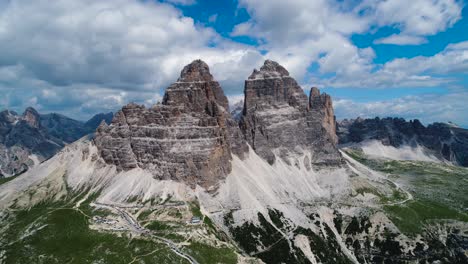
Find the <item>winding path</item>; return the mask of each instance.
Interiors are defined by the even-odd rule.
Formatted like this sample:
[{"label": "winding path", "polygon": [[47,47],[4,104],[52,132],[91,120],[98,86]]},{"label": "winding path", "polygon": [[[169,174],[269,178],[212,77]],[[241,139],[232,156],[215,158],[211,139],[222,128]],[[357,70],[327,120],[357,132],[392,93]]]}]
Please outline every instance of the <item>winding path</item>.
[{"label": "winding path", "polygon": [[190,262],[192,264],[199,264],[193,257],[183,252],[173,241],[166,238],[155,235],[152,231],[145,228],[141,226],[135,218],[130,214],[118,206],[113,205],[111,204],[93,203],[91,204],[97,207],[101,207],[117,211],[119,214],[127,223],[133,230],[132,231],[139,234],[148,235],[162,242],[168,246],[174,253]]},{"label": "winding path", "polygon": [[395,186],[395,188],[405,193],[406,195],[406,199],[401,201],[383,204],[386,205],[391,205],[389,206],[403,204],[409,201],[414,199],[411,193],[402,188],[400,185],[393,181],[389,179],[389,174],[387,174],[383,175],[383,174],[374,170],[354,159],[350,157],[347,153],[342,150],[340,150],[340,152],[346,160],[347,161],[349,166],[357,172],[359,172],[364,173],[358,169],[360,169],[370,174],[378,179],[385,180],[391,183]]}]

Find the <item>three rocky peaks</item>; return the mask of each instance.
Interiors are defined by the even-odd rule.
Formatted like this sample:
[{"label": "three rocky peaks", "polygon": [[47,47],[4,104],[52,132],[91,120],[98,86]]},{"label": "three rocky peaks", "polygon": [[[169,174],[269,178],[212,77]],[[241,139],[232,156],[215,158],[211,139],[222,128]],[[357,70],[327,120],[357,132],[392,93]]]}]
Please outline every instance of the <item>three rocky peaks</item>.
[{"label": "three rocky peaks", "polygon": [[335,120],[330,96],[322,93],[316,88],[312,88],[309,99],[284,67],[268,59],[259,70],[255,70],[245,82],[244,108],[238,122],[230,115],[228,101],[220,85],[212,76],[206,63],[199,59],[184,67],[178,80],[167,88],[162,103],[149,108],[135,104],[126,105],[115,115],[111,124],[101,123],[96,132],[95,142],[104,161],[123,170],[142,168],[153,172],[155,177],[162,180],[170,179],[184,182],[193,187],[197,185],[207,188],[214,186],[231,172],[231,160],[234,154],[243,160],[249,153],[249,146],[261,157],[273,165],[278,158],[292,166],[303,162],[307,169],[342,165],[342,159],[336,146],[337,142]]}]

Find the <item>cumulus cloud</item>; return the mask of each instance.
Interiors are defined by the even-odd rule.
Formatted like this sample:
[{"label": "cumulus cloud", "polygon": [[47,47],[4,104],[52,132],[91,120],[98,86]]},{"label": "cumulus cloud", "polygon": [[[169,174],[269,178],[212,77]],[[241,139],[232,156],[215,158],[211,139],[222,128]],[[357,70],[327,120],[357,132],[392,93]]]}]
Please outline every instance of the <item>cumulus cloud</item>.
[{"label": "cumulus cloud", "polygon": [[[80,103],[91,112],[112,106],[116,108],[131,100],[145,103],[176,79],[182,67],[194,59],[203,58],[213,69],[213,74],[226,85],[227,90],[241,91],[241,82],[251,72],[253,65],[259,65],[264,56],[253,48],[224,39],[211,28],[204,27],[196,24],[192,18],[186,17],[177,9],[169,4],[150,1],[125,0],[105,1],[83,0],[79,1],[14,0],[3,3],[0,12],[0,50],[9,52],[0,52],[0,89],[5,98],[11,98],[1,106],[20,109],[26,107],[32,98],[37,107],[46,111],[54,109],[50,99],[43,96],[45,89],[58,96],[64,96],[62,106],[69,110]],[[99,90],[105,103],[91,100],[92,90]],[[76,115],[84,111],[76,111],[73,116],[83,118]],[[177,0],[179,4],[192,2]]]},{"label": "cumulus cloud", "polygon": [[404,0],[376,1],[370,0],[364,2],[361,7],[370,9],[375,22],[381,26],[393,26],[398,28],[405,34],[411,34],[419,36],[431,35],[444,30],[451,26],[461,18],[462,1],[452,0],[416,0],[408,1]]},{"label": "cumulus cloud", "polygon": [[350,34],[364,32],[368,27],[369,22],[367,18],[360,16],[358,12],[344,2],[319,0],[315,1],[297,0],[286,1],[278,0],[265,1],[257,0],[240,0],[239,4],[249,12],[251,19],[236,26],[232,32],[233,36],[245,35],[259,39],[262,44],[260,48],[268,51],[266,56],[279,61],[287,67],[294,77],[301,79],[307,74],[307,69],[311,63],[319,60],[322,72],[339,71],[354,71],[358,70],[355,64],[361,64],[364,68],[367,63],[358,58],[360,51],[349,39]]},{"label": "cumulus cloud", "polygon": [[414,45],[420,44],[426,42],[424,36],[434,35],[439,32],[443,31],[452,26],[461,18],[461,11],[463,6],[462,1],[452,0],[419,0],[407,1],[403,0],[381,1],[374,1],[371,0],[363,2],[360,8],[366,10],[372,10],[369,12],[373,17],[372,22],[379,26],[391,26],[400,30],[400,34],[394,34],[376,41],[376,44]]},{"label": "cumulus cloud", "polygon": [[215,23],[217,21],[218,15],[219,14],[212,14],[214,15],[210,15],[208,18],[208,21],[211,23]]},{"label": "cumulus cloud", "polygon": [[[372,48],[357,47],[350,39],[353,34],[365,33],[379,27],[388,26],[398,29],[399,33],[376,41],[380,43],[406,45],[424,42],[425,37],[447,29],[460,19],[461,1],[447,0],[382,1],[298,0],[239,0],[239,7],[246,9],[250,16],[249,20],[234,27],[231,36],[250,36],[260,43],[258,47],[244,45],[223,37],[211,28],[183,15],[177,6],[196,4],[194,0],[141,1],[137,0],[96,1],[92,0],[66,1],[24,0],[0,1],[0,50],[9,52],[0,52],[0,106],[21,110],[30,104],[42,111],[58,111],[83,120],[96,112],[115,110],[130,101],[150,105],[160,99],[163,89],[176,79],[182,67],[193,60],[201,58],[207,62],[216,78],[233,101],[237,101],[243,89],[243,81],[255,67],[259,67],[266,57],[276,60],[285,66],[299,82],[328,87],[373,87],[380,88],[403,87],[431,87],[453,83],[450,74],[467,72],[468,43],[452,44],[435,56],[396,59],[382,65],[373,64],[376,54]],[[317,71],[310,75],[310,66],[316,67]],[[214,23],[217,16],[212,16],[209,20]]]},{"label": "cumulus cloud", "polygon": [[425,38],[417,36],[405,35],[398,34],[394,34],[387,37],[375,40],[373,44],[386,44],[407,45],[417,45],[428,42]]},{"label": "cumulus cloud", "polygon": [[196,4],[196,0],[165,0],[165,2],[166,2],[178,5],[182,5],[187,6]]},{"label": "cumulus cloud", "polygon": [[392,60],[375,69],[373,67],[371,70],[362,72],[358,75],[341,75],[326,79],[316,79],[312,81],[319,82],[321,86],[357,88],[364,87],[385,88],[400,87],[427,87],[446,86],[457,82],[459,80],[453,78],[453,74],[468,72],[468,41],[449,45],[442,51],[432,56],[419,56],[411,58],[401,58]]},{"label": "cumulus cloud", "polygon": [[[425,42],[424,36],[431,35],[444,30],[453,25],[461,16],[462,2],[453,0],[417,0],[408,2],[402,0],[380,1],[371,0],[361,1],[330,1],[320,0],[316,1],[296,0],[287,1],[277,0],[268,1],[254,0],[240,0],[240,6],[245,8],[251,16],[250,20],[236,26],[232,32],[234,36],[245,35],[259,39],[263,43],[262,48],[268,51],[267,56],[282,61],[289,68],[295,77],[301,79],[307,75],[307,68],[313,63],[318,62],[319,73],[335,75],[332,82],[327,82],[328,85],[344,86],[345,82],[357,83],[373,85],[380,79],[397,80],[404,78],[399,72],[394,74],[388,71],[381,71],[381,77],[372,77],[375,81],[360,80],[382,67],[373,63],[375,54],[372,48],[359,48],[350,41],[350,35],[385,26],[393,27],[400,30],[400,34],[392,35],[376,41],[376,43],[413,45]],[[408,76],[406,84],[418,85],[426,83],[431,86],[444,81],[421,75],[416,76]],[[430,82],[425,81],[430,78]],[[385,81],[382,85],[389,82]]]},{"label": "cumulus cloud", "polygon": [[466,118],[466,103],[468,100],[468,92],[464,91],[460,91],[445,95],[435,94],[430,94],[415,96],[408,96],[391,100],[384,100],[372,102],[355,102],[351,100],[343,99],[334,100],[335,113],[338,119],[342,119],[346,118],[351,119],[355,118],[359,116],[364,118],[383,117],[403,117],[407,119],[418,119],[427,124],[437,121],[444,122],[453,122],[461,126],[468,127],[468,121]]}]

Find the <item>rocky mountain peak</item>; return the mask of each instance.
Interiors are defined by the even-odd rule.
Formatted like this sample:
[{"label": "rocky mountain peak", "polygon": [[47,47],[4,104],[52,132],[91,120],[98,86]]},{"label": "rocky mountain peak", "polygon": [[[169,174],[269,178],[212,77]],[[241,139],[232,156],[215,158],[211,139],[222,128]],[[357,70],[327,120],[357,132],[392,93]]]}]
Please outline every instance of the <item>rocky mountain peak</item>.
[{"label": "rocky mountain peak", "polygon": [[184,67],[178,80],[178,82],[206,82],[213,81],[213,77],[210,72],[209,67],[205,62],[199,59],[198,59],[189,64]]},{"label": "rocky mountain peak", "polygon": [[321,94],[320,90],[316,87],[312,87],[310,91],[309,102],[309,107],[313,109],[314,108],[321,109],[319,108],[328,107],[332,107],[332,102],[331,97],[327,94],[325,93]]},{"label": "rocky mountain peak", "polygon": [[86,126],[84,127],[92,128],[96,128],[104,122],[105,123],[111,123],[111,122],[113,118],[113,113],[111,112],[107,113],[100,113],[95,115],[84,124]]},{"label": "rocky mountain peak", "polygon": [[274,61],[267,59],[264,63],[264,64],[260,69],[260,71],[271,72],[276,72],[282,75],[283,76],[289,76],[289,73],[285,68],[275,61]]},{"label": "rocky mountain peak", "polygon": [[228,101],[218,82],[214,80],[206,63],[201,60],[196,60],[184,67],[178,80],[166,89],[162,104],[167,105],[185,107],[198,112],[207,111],[213,114],[215,110],[213,102],[227,110],[229,110]]},{"label": "rocky mountain peak", "polygon": [[289,76],[289,72],[282,66],[278,63],[274,61],[270,60],[266,60],[260,70],[255,69],[248,79],[277,78]]},{"label": "rocky mountain peak", "polygon": [[4,110],[0,112],[0,123],[13,123],[19,119],[20,118],[16,112],[8,110]]},{"label": "rocky mountain peak", "polygon": [[325,93],[321,93],[319,89],[313,86],[310,91],[309,102],[309,110],[318,117],[315,118],[322,121],[322,126],[326,131],[329,137],[332,141],[335,146],[338,142],[338,138],[336,134],[336,119],[334,113],[331,96]]},{"label": "rocky mountain peak", "polygon": [[215,185],[231,171],[231,152],[240,156],[247,150],[247,146],[240,138],[240,130],[228,111],[228,102],[218,82],[215,81],[209,71],[209,67],[202,60],[197,60],[184,67],[178,80],[167,88],[162,103],[149,108],[135,104],[126,105],[116,113],[111,124],[107,127],[104,123],[97,129],[95,142],[103,159],[106,163],[114,165],[123,170],[142,168],[153,172],[156,179],[169,179],[184,182],[193,187],[199,185],[207,188]]},{"label": "rocky mountain peak", "polygon": [[23,114],[23,120],[32,127],[37,128],[41,127],[40,126],[40,116],[38,112],[33,108],[32,107],[28,107]]},{"label": "rocky mountain peak", "polygon": [[267,60],[258,72],[256,69],[245,83],[245,107],[241,118],[240,125],[245,137],[256,153],[270,163],[274,163],[277,156],[290,163],[290,155],[300,156],[308,153],[312,153],[304,163],[309,165],[314,164],[333,165],[341,163],[341,157],[336,147],[336,140],[331,123],[334,117],[330,98],[327,94],[321,95],[317,88],[312,90],[312,101],[315,106],[311,109],[308,99],[303,90],[284,67],[273,61]]},{"label": "rocky mountain peak", "polygon": [[271,106],[286,104],[297,107],[307,108],[307,98],[302,89],[294,79],[290,77],[287,70],[276,62],[267,59],[259,71],[255,70],[245,83],[245,88],[244,92],[245,96],[245,105],[246,109],[257,108],[267,108]]}]

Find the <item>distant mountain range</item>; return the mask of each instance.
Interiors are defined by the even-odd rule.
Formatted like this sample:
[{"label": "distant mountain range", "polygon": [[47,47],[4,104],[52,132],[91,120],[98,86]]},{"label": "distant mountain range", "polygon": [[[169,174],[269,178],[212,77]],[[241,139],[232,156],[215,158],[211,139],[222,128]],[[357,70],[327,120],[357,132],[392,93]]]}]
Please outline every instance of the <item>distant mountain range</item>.
[{"label": "distant mountain range", "polygon": [[[443,161],[466,167],[468,166],[468,130],[451,123],[434,123],[427,126],[422,125],[419,120],[413,120],[407,121],[401,118],[382,118],[366,119],[359,118],[352,120],[344,120],[338,123],[338,133],[340,144],[351,144],[356,143],[364,149],[375,155],[390,158],[392,150],[399,149],[400,159],[430,160],[430,159]],[[381,144],[380,147],[375,144]]]},{"label": "distant mountain range", "polygon": [[109,123],[112,119],[114,113],[100,114],[96,115],[86,122],[78,121],[56,113],[45,114],[41,115],[33,108],[29,106],[21,116],[13,111],[5,110],[0,113],[0,178],[16,175],[25,171],[32,166],[41,162],[53,156],[66,145],[75,141],[87,134],[94,132],[96,128],[102,120]]}]

